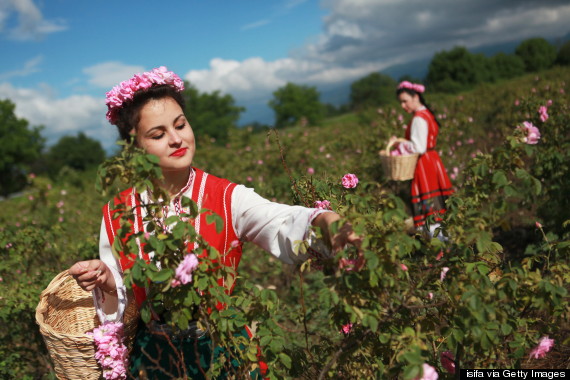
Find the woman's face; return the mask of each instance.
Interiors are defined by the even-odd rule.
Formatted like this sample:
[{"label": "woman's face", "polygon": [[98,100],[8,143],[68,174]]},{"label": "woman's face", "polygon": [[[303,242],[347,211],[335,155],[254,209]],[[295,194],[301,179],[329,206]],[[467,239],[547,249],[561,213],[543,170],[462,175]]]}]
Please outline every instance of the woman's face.
[{"label": "woman's face", "polygon": [[174,99],[169,97],[157,100],[152,99],[141,108],[140,113],[140,119],[137,129],[136,139],[138,146],[144,149],[147,153],[155,155],[159,158],[159,165],[163,172],[187,171],[191,165],[195,152],[195,140],[192,128],[185,117],[182,109]]},{"label": "woman's face", "polygon": [[422,105],[417,94],[411,95],[408,93],[404,91],[399,94],[398,98],[400,102],[401,106],[404,110],[405,111],[409,113],[413,113],[414,112],[422,106]]}]

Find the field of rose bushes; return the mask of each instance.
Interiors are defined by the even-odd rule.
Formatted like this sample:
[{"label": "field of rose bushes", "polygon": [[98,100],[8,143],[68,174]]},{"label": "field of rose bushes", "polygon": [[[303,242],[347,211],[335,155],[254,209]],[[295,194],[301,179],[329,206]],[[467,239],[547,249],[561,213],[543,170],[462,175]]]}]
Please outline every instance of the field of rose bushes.
[{"label": "field of rose bushes", "polygon": [[[284,265],[252,245],[245,245],[235,297],[223,301],[239,307],[234,321],[257,325],[255,344],[261,347],[272,378],[318,379],[337,378],[425,378],[453,378],[460,368],[570,368],[570,307],[568,301],[570,277],[570,70],[558,68],[503,83],[483,86],[458,95],[425,94],[442,125],[437,146],[457,192],[449,200],[442,232],[449,238],[446,243],[409,232],[405,222],[409,215],[409,182],[391,182],[384,177],[378,154],[391,135],[403,135],[403,126],[410,118],[396,105],[333,118],[316,127],[301,126],[258,134],[247,128],[232,131],[228,145],[222,148],[198,136],[195,165],[209,172],[255,188],[262,195],[274,201],[310,205],[328,200],[331,208],[347,218],[365,238],[362,248],[364,267],[353,266],[357,254],[348,248],[328,263],[309,263],[300,268]],[[54,379],[50,359],[33,318],[39,295],[52,278],[77,260],[97,257],[100,209],[107,197],[95,191],[97,173],[77,173],[70,170],[57,183],[30,175],[30,185],[23,196],[2,202],[0,210],[0,378]],[[343,188],[341,178],[349,172],[360,180],[355,188]],[[256,366],[255,355],[241,357],[245,372]],[[220,323],[224,316],[215,314],[209,322]]]}]

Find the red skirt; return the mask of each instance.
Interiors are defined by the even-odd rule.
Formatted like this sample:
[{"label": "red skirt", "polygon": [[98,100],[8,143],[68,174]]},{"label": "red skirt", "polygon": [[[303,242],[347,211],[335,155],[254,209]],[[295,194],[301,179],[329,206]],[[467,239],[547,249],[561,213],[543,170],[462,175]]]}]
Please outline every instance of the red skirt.
[{"label": "red skirt", "polygon": [[444,166],[438,154],[435,150],[428,150],[425,154],[421,155],[418,160],[411,186],[411,192],[412,206],[414,217],[414,223],[416,227],[424,225],[426,220],[430,215],[434,215],[434,220],[437,222],[441,221],[440,215],[446,212],[445,201],[453,192],[452,186]]}]

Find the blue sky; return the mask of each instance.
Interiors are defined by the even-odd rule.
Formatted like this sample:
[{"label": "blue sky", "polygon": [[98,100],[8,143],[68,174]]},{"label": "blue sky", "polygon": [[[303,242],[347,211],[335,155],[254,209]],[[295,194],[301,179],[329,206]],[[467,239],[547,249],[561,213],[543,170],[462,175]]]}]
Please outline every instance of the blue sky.
[{"label": "blue sky", "polygon": [[350,82],[392,65],[431,57],[436,52],[459,45],[474,48],[494,43],[507,42],[538,36],[548,38],[566,35],[569,31],[570,3],[566,0],[430,0],[217,0],[157,1],[15,0],[0,0],[0,99],[8,98],[16,104],[16,113],[34,125],[45,125],[44,134],[50,145],[63,135],[81,131],[101,141],[108,151],[114,146],[115,130],[105,120],[104,94],[114,85],[138,72],[164,65],[206,93],[216,90],[233,95],[236,103],[249,109],[244,118],[256,119],[254,110],[265,109],[273,91],[289,82],[325,87]]}]

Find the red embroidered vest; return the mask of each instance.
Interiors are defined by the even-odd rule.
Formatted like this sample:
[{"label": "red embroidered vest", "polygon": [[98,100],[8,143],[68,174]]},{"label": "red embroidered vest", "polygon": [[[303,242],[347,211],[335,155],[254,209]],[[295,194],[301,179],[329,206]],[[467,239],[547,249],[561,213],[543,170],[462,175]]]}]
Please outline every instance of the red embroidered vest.
[{"label": "red embroidered vest", "polygon": [[[423,109],[414,113],[414,117],[417,116],[423,118],[427,122],[428,126],[427,146],[426,147],[427,150],[433,150],[436,144],[439,127],[432,113],[427,109]],[[407,126],[405,133],[405,138],[410,141],[411,137],[411,128],[412,120]]]},{"label": "red embroidered vest", "polygon": [[[236,271],[240,261],[242,252],[242,245],[235,233],[232,221],[231,206],[231,197],[236,184],[224,179],[213,176],[194,167],[195,174],[191,186],[191,199],[198,204],[198,210],[205,209],[211,210],[201,214],[194,220],[190,222],[194,224],[196,232],[204,238],[210,246],[218,250],[222,256],[223,265],[231,267]],[[103,207],[103,214],[108,238],[112,247],[120,227],[120,215],[114,215],[121,212],[116,206],[124,205],[129,209],[135,209],[135,219],[130,231],[123,240],[124,243],[132,234],[143,230],[143,226],[139,195],[133,187],[124,191],[116,198]],[[136,258],[136,253],[126,254],[121,251],[119,263],[122,271],[132,267]],[[215,223],[210,224],[206,223],[206,216],[212,212],[218,214],[222,219],[224,224],[220,233],[217,232]],[[133,284],[133,291],[137,304],[140,308],[146,297],[146,290]],[[143,243],[137,240],[138,250],[138,256],[148,262],[149,258],[144,251]],[[225,278],[221,278],[217,281],[221,286],[225,286]],[[193,244],[189,245],[189,251],[193,249]],[[233,284],[228,289],[229,293],[233,288]],[[232,242],[236,242],[232,248]]]}]

